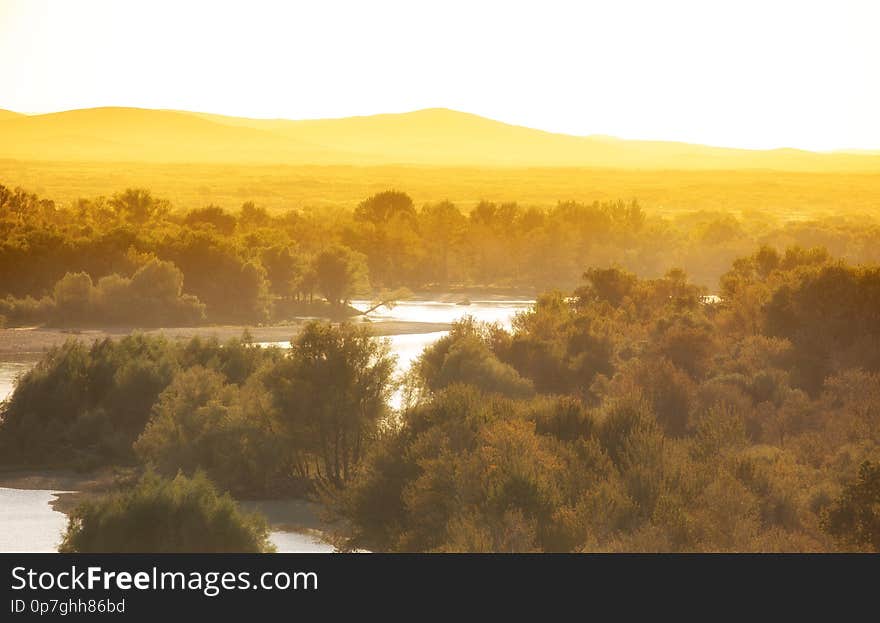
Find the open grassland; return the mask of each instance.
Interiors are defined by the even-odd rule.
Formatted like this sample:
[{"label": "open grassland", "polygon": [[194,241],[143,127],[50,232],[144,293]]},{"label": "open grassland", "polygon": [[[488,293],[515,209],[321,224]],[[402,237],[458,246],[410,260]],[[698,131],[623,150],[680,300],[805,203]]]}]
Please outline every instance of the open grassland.
[{"label": "open grassland", "polygon": [[156,196],[169,199],[176,208],[187,210],[213,204],[234,210],[248,200],[275,212],[293,208],[351,208],[370,195],[393,187],[408,192],[417,205],[448,199],[467,212],[482,199],[495,202],[516,201],[522,205],[551,206],[564,199],[584,202],[637,198],[643,206],[660,215],[711,209],[735,214],[773,216],[787,220],[826,215],[859,214],[880,215],[880,173],[831,173],[766,171],[760,170],[718,171],[633,170],[570,168],[491,168],[423,166],[329,166],[106,163],[0,160],[0,182],[10,187],[19,186],[68,206],[80,197],[109,196],[127,187],[149,187]]}]

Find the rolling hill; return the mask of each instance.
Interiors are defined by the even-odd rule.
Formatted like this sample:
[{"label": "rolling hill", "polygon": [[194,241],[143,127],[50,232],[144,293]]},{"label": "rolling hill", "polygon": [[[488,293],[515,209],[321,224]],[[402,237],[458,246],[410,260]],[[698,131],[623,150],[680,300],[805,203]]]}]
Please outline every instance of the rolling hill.
[{"label": "rolling hill", "polygon": [[332,153],[321,146],[304,144],[294,139],[258,129],[216,123],[191,114],[170,111],[127,108],[94,108],[39,115],[17,117],[0,122],[0,158],[54,161],[88,161],[226,163],[303,162],[309,161],[330,163],[350,158],[348,154]]},{"label": "rolling hill", "polygon": [[4,109],[0,109],[0,121],[3,121],[22,117],[25,115]]},{"label": "rolling hill", "polygon": [[792,149],[762,150],[732,149],[670,142],[634,141],[601,136],[583,137],[552,133],[503,123],[475,115],[444,109],[428,109],[407,113],[316,120],[252,119],[192,112],[127,108],[94,108],[31,116],[0,112],[0,158],[20,160],[116,162],[317,165],[381,165],[396,164],[493,167],[582,167],[586,168],[712,170],[751,169],[794,171],[857,172],[880,171],[880,155],[868,153],[818,153]]}]

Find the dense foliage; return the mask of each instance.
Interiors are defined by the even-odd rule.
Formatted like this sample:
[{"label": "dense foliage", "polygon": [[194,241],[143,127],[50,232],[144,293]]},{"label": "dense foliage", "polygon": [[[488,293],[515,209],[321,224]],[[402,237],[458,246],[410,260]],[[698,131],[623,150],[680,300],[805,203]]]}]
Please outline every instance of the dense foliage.
[{"label": "dense foliage", "polygon": [[2,406],[2,421],[0,425],[0,456],[4,462],[60,466],[72,464],[82,467],[127,460],[131,455],[131,445],[148,421],[153,403],[172,380],[180,365],[178,347],[164,339],[130,336],[117,341],[106,339],[89,346],[79,341],[71,340],[49,351],[38,364],[19,380],[13,394]]},{"label": "dense foliage", "polygon": [[169,480],[147,473],[136,486],[81,504],[72,513],[59,550],[64,553],[127,553],[134,552],[163,553],[184,552],[205,553],[274,551],[265,521],[256,515],[244,514],[229,495],[219,493],[202,473],[190,478],[181,475]]},{"label": "dense foliage", "polygon": [[824,520],[825,529],[848,546],[868,547],[880,553],[880,466],[867,461],[860,467],[858,481],[847,485],[838,500],[834,503],[826,514]]},{"label": "dense foliage", "polygon": [[[375,446],[355,480],[327,500],[348,528],[339,535],[342,547],[400,551],[799,551],[877,547],[877,469],[870,462],[880,456],[880,368],[874,345],[878,331],[874,282],[880,269],[850,266],[830,259],[827,253],[790,248],[784,255],[766,248],[737,262],[724,278],[725,299],[709,299],[678,270],[658,279],[641,279],[618,268],[586,271],[584,285],[570,294],[550,293],[540,298],[533,310],[517,317],[512,333],[466,321],[425,352],[414,368],[409,408]],[[534,387],[534,398],[518,388]]]},{"label": "dense foliage", "polygon": [[67,273],[54,285],[51,295],[38,300],[32,298],[0,300],[0,311],[11,322],[17,324],[38,322],[52,325],[81,327],[94,325],[103,326],[189,326],[199,324],[205,319],[205,307],[195,296],[182,294],[183,274],[172,263],[152,259],[135,271],[131,278],[113,274],[102,277],[95,285],[87,272]]},{"label": "dense foliage", "polygon": [[88,346],[74,339],[52,350],[19,381],[9,401],[0,404],[0,462],[10,465],[75,466],[82,468],[141,461],[167,476],[201,470],[222,487],[242,496],[275,495],[306,492],[315,484],[343,485],[354,475],[364,453],[388,415],[387,400],[393,386],[394,361],[385,342],[374,339],[364,327],[310,323],[293,340],[291,349],[263,348],[250,342],[248,336],[222,344],[197,338],[185,343],[140,335],[99,341]]}]

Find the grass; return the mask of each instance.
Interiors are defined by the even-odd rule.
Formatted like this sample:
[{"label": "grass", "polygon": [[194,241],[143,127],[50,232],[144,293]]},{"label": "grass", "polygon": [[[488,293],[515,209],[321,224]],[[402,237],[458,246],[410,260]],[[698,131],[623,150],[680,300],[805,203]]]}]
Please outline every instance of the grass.
[{"label": "grass", "polygon": [[129,187],[150,187],[156,196],[170,199],[176,208],[191,209],[213,203],[234,210],[247,200],[271,210],[298,208],[350,208],[374,192],[393,188],[407,191],[418,204],[449,199],[467,211],[482,199],[497,202],[516,201],[525,206],[551,206],[560,200],[586,201],[635,198],[653,212],[670,215],[698,210],[722,211],[740,215],[753,213],[790,220],[838,214],[880,214],[880,178],[877,174],[758,171],[680,171],[555,168],[485,168],[389,166],[296,166],[232,165],[59,162],[0,160],[0,182],[11,187],[18,186],[68,205],[81,197],[108,196]]}]

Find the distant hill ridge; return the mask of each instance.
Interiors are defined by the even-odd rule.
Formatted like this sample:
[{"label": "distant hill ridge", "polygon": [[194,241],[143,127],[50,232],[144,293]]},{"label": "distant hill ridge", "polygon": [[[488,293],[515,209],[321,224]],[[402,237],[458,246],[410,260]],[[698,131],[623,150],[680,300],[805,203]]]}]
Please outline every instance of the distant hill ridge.
[{"label": "distant hill ridge", "polygon": [[772,169],[789,171],[880,172],[880,154],[873,152],[818,153],[794,149],[744,150],[670,142],[625,140],[604,136],[577,137],[508,124],[467,113],[438,108],[403,113],[313,120],[255,119],[183,111],[106,107],[28,116],[0,109],[0,158],[19,160],[176,163],[364,165],[399,164],[454,166],[601,167],[628,169]]},{"label": "distant hill ridge", "polygon": [[8,110],[0,109],[0,121],[3,121],[16,118],[26,116],[18,113]]}]

